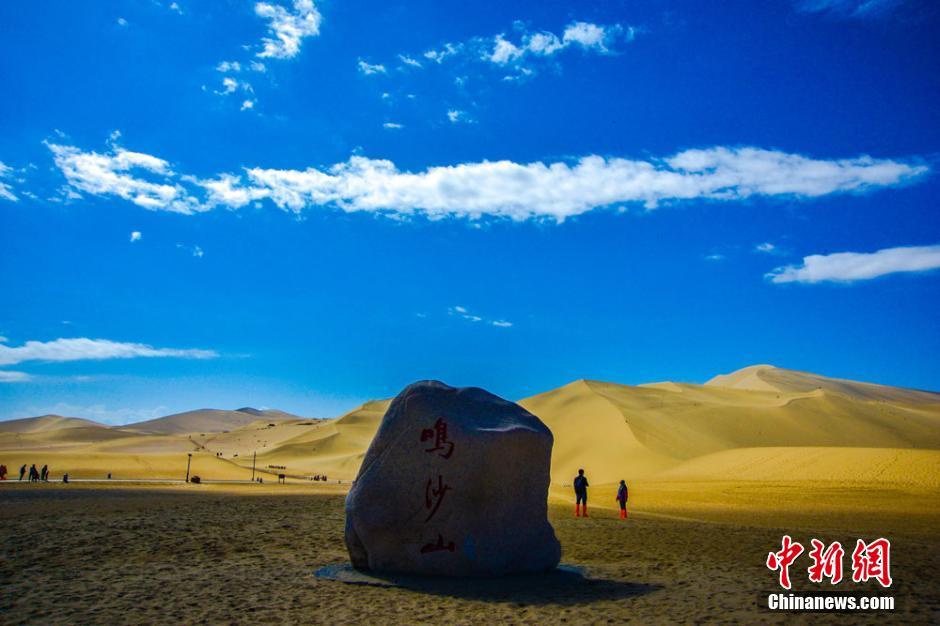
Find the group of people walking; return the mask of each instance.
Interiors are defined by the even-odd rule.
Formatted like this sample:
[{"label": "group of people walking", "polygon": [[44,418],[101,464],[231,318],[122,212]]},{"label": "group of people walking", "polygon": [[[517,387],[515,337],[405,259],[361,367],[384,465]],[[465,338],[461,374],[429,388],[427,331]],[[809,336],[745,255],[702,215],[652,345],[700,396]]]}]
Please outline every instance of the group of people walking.
[{"label": "group of people walking", "polygon": [[[43,465],[41,469],[37,469],[35,464],[33,464],[29,467],[28,474],[28,480],[31,482],[48,482],[50,474],[49,472],[48,465]],[[7,476],[8,470],[6,465],[0,464],[0,480],[7,480]],[[27,475],[27,465],[23,464],[19,471],[19,480],[22,481]]]},{"label": "group of people walking", "polygon": [[[578,469],[578,476],[574,478],[573,483],[576,501],[576,506],[575,511],[576,517],[589,517],[587,506],[587,490],[590,485],[583,469]],[[627,519],[627,515],[626,504],[628,500],[628,489],[624,480],[620,480],[617,493],[614,499],[619,503],[620,509],[620,519]]]}]

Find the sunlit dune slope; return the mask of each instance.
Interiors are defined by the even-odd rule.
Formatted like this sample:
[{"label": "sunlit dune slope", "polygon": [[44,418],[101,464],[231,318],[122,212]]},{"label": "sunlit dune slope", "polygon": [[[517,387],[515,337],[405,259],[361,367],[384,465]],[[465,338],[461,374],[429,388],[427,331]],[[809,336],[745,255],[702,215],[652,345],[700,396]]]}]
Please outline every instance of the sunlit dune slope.
[{"label": "sunlit dune slope", "polygon": [[[556,435],[552,467],[553,482],[569,482],[579,467],[584,467],[596,483],[670,475],[668,471],[696,458],[699,463],[685,465],[684,476],[697,472],[714,478],[726,470],[739,477],[746,467],[757,473],[772,471],[760,467],[762,461],[772,465],[775,459],[744,452],[740,461],[732,461],[738,449],[828,447],[811,458],[829,454],[832,461],[814,465],[821,473],[850,459],[837,457],[833,451],[839,448],[940,450],[940,398],[937,394],[851,382],[760,366],[700,385],[669,383],[635,387],[590,381],[579,381],[520,402],[542,419]],[[909,459],[906,455],[896,462],[894,470],[877,475],[884,481],[903,475]],[[861,452],[851,457],[863,464]],[[749,379],[760,375],[758,383]],[[912,476],[920,471],[911,467]]]},{"label": "sunlit dune slope", "polygon": [[144,433],[177,434],[218,432],[235,429],[248,425],[257,420],[262,419],[274,422],[289,420],[301,420],[302,418],[279,411],[261,411],[256,409],[245,408],[233,411],[213,409],[202,409],[176,414],[123,426],[123,430],[132,430]]},{"label": "sunlit dune slope", "polygon": [[[595,486],[627,481],[820,481],[884,483],[940,490],[940,394],[836,379],[766,366],[754,366],[714,378],[704,385],[667,382],[633,386],[582,380],[520,401],[521,405],[542,419],[553,432],[552,482],[564,488],[582,466]],[[20,460],[44,464],[51,457],[60,469],[72,463],[83,472],[100,472],[107,466],[140,477],[175,477],[181,458],[192,451],[205,465],[206,478],[245,477],[256,458],[257,469],[297,476],[327,475],[332,479],[351,480],[355,475],[390,401],[370,401],[338,418],[329,420],[302,419],[283,412],[251,409],[194,411],[113,429],[85,420],[49,416],[0,423],[0,462],[16,468]]]},{"label": "sunlit dune slope", "polygon": [[269,450],[258,450],[258,465],[266,467],[270,465],[283,466],[288,473],[321,474],[341,479],[354,479],[367,448],[373,437],[391,400],[369,401],[337,419],[322,422],[314,427],[310,427]]},{"label": "sunlit dune slope", "polygon": [[41,416],[3,421],[0,421],[0,433],[32,433],[75,428],[108,428],[103,425],[87,419],[49,414]]}]

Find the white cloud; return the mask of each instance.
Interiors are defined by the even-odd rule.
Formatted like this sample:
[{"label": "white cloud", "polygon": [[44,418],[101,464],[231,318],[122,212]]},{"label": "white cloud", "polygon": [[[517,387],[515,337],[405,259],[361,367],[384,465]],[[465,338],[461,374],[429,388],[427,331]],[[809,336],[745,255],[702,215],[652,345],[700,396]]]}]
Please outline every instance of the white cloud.
[{"label": "white cloud", "polygon": [[608,52],[611,44],[622,35],[626,41],[632,41],[635,36],[635,28],[629,27],[625,30],[622,26],[618,25],[607,26],[584,22],[574,22],[565,28],[562,38],[564,45],[577,44],[586,49],[593,49],[599,52]]},{"label": "white cloud", "polygon": [[902,5],[906,4],[909,0],[796,0],[794,4],[798,11],[809,13],[826,13],[845,18],[868,19],[881,17],[889,15]]},{"label": "white cloud", "polygon": [[197,245],[192,248],[192,255],[197,258],[201,258],[204,256],[204,252],[202,248],[201,247]]},{"label": "white cloud", "polygon": [[445,60],[461,53],[464,47],[463,44],[446,43],[440,50],[429,50],[423,53],[423,56],[427,59],[435,63],[440,64]]},{"label": "white cloud", "polygon": [[244,111],[253,109],[256,103],[256,100],[252,100],[246,99],[242,103],[240,110]]},{"label": "white cloud", "polygon": [[258,2],[255,6],[255,11],[258,16],[268,20],[268,31],[273,36],[262,39],[263,49],[255,55],[262,58],[290,59],[300,53],[301,43],[304,38],[318,35],[322,18],[312,0],[293,0],[293,11],[289,10],[282,6],[265,2]]},{"label": "white cloud", "polygon": [[6,343],[10,340],[8,338],[4,336],[0,336],[0,344]]},{"label": "white cloud", "polygon": [[[3,199],[14,202],[18,201],[18,197],[13,193],[12,188],[9,184],[0,181],[0,199]],[[8,177],[13,170],[2,162],[0,162],[0,179]]]},{"label": "white cloud", "polygon": [[448,309],[448,314],[474,323],[483,323],[497,327],[504,328],[512,327],[513,323],[500,319],[491,320],[472,313],[465,306],[453,306]]},{"label": "white cloud", "polygon": [[135,242],[140,241],[142,237],[142,233],[139,231],[132,231],[129,238],[130,242]]},{"label": "white cloud", "polygon": [[405,65],[413,67],[419,68],[423,67],[421,62],[407,55],[399,54],[398,57],[401,62]]},{"label": "white cloud", "polygon": [[447,117],[450,122],[455,124],[458,123],[473,123],[473,120],[469,117],[465,111],[452,109],[447,111]]},{"label": "white cloud", "polygon": [[775,283],[787,283],[791,282],[814,283],[827,281],[836,282],[848,282],[871,279],[889,274],[903,272],[918,272],[940,268],[940,244],[929,246],[899,247],[884,249],[871,253],[844,252],[825,255],[812,255],[804,257],[801,265],[791,265],[777,268],[765,276]]},{"label": "white cloud", "polygon": [[198,349],[183,349],[155,348],[146,344],[115,342],[110,340],[81,338],[65,339],[60,338],[49,342],[29,341],[18,347],[0,345],[0,366],[13,365],[28,361],[64,362],[68,361],[89,360],[121,359],[142,357],[146,358],[167,357],[198,359],[215,358],[219,356],[215,351]]},{"label": "white cloud", "polygon": [[127,27],[128,23],[126,19],[122,17],[119,17],[116,21],[118,25],[122,27]]},{"label": "white cloud", "polygon": [[183,12],[180,6],[177,2],[173,2],[169,5],[169,9],[179,14],[182,14]]},{"label": "white cloud", "polygon": [[497,65],[508,65],[520,62],[529,56],[542,57],[550,57],[572,46],[577,46],[585,50],[603,54],[609,52],[612,45],[619,39],[632,42],[636,31],[631,27],[624,28],[618,24],[610,25],[601,25],[580,21],[569,24],[560,36],[547,31],[529,32],[521,25],[517,23],[517,28],[523,32],[517,42],[509,41],[504,34],[499,34],[489,40],[489,45],[484,47],[481,58]]},{"label": "white cloud", "polygon": [[430,168],[418,173],[402,172],[390,161],[357,156],[326,169],[287,170],[247,168],[245,183],[240,176],[229,174],[203,183],[209,192],[209,203],[237,208],[252,200],[268,198],[280,208],[298,212],[311,206],[333,205],[347,211],[386,211],[404,214],[419,212],[432,216],[457,215],[475,217],[486,215],[524,219],[541,216],[561,220],[596,208],[627,203],[641,203],[651,209],[659,203],[693,199],[740,200],[755,196],[811,197],[857,191],[904,183],[928,171],[927,166],[863,156],[854,159],[822,160],[770,150],[720,147],[703,150],[689,150],[666,159],[642,160],[588,156],[571,163],[562,162],[521,164],[510,161],[470,163]]},{"label": "white cloud", "polygon": [[334,207],[348,212],[359,211],[468,217],[495,216],[515,219],[550,218],[558,221],[598,208],[636,203],[652,209],[659,204],[701,199],[733,201],[757,196],[807,198],[837,193],[862,192],[881,187],[902,185],[928,173],[929,167],[919,163],[862,156],[850,159],[815,159],[801,155],[749,147],[737,148],[718,147],[683,151],[669,158],[631,159],[589,155],[573,161],[520,163],[504,160],[431,167],[419,172],[400,171],[392,161],[356,156],[327,168],[283,169],[248,167],[241,174],[221,173],[207,179],[175,174],[163,159],[113,146],[110,153],[83,152],[76,147],[48,144],[72,191],[121,197],[147,209],[191,214],[217,207],[238,208],[266,198],[282,209],[296,212],[315,207]]},{"label": "white cloud", "polygon": [[383,124],[383,128],[392,130],[396,130],[404,128],[405,127],[401,124],[392,122],[387,122]]},{"label": "white cloud", "polygon": [[769,242],[766,242],[755,245],[755,251],[766,253],[771,253],[777,250],[775,245]]},{"label": "white cloud", "polygon": [[241,72],[242,68],[241,64],[237,61],[224,61],[219,63],[216,67],[216,71],[223,73],[235,72],[236,73]]},{"label": "white cloud", "polygon": [[706,256],[705,257],[706,260],[713,261],[720,261],[725,259],[726,257],[723,255],[718,253],[714,253]]},{"label": "white cloud", "polygon": [[0,384],[5,383],[12,383],[27,382],[32,380],[32,376],[26,373],[17,371],[6,371],[0,370]]},{"label": "white cloud", "polygon": [[251,84],[246,81],[240,81],[231,77],[227,76],[222,79],[223,90],[214,92],[219,95],[229,95],[240,90],[249,93],[254,93],[254,90]]},{"label": "white cloud", "polygon": [[365,75],[384,74],[388,72],[383,64],[371,64],[360,59],[358,62],[358,67],[360,72]]},{"label": "white cloud", "polygon": [[[83,152],[75,147],[46,143],[53,154],[54,162],[66,178],[70,191],[88,193],[101,196],[114,195],[150,210],[160,210],[188,214],[205,210],[194,197],[190,196],[184,187],[175,180],[176,176],[166,161],[147,154],[128,151],[113,145],[110,153]],[[145,174],[158,180],[152,182],[140,176]]]}]

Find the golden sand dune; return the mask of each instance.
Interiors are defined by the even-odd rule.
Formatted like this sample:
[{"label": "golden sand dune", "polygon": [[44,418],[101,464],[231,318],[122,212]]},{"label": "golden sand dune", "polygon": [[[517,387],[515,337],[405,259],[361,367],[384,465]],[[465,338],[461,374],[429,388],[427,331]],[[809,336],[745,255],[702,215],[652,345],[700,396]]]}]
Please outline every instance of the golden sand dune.
[{"label": "golden sand dune", "polygon": [[[702,385],[667,382],[635,386],[580,380],[519,402],[543,420],[555,435],[551,475],[554,485],[564,487],[582,466],[595,485],[614,484],[622,478],[631,481],[753,480],[860,481],[937,489],[940,464],[940,394],[836,379],[762,365],[719,376]],[[327,475],[332,479],[352,480],[390,401],[371,401],[334,420],[305,420],[282,412],[242,409],[235,411],[200,410],[113,429],[73,418],[44,417],[0,423],[0,460],[13,468],[10,458],[30,452],[37,463],[44,452],[72,455],[55,461],[62,470],[70,459],[95,459],[95,471],[107,465],[120,472],[122,455],[127,458],[127,472],[144,477],[148,466],[156,473],[178,468],[180,456],[189,451],[219,461],[205,468],[221,477],[243,476],[255,460],[258,469],[295,476]],[[76,467],[93,467],[85,460]]]},{"label": "golden sand dune", "polygon": [[280,411],[264,411],[248,408],[244,408],[232,411],[213,409],[201,409],[167,416],[151,420],[130,424],[121,428],[147,433],[178,434],[219,432],[246,426],[259,419],[275,422],[287,420],[298,420],[303,418]]},{"label": "golden sand dune", "polygon": [[0,433],[32,433],[74,428],[86,428],[90,427],[101,428],[108,428],[102,424],[87,419],[49,414],[41,416],[4,421],[0,421]]}]

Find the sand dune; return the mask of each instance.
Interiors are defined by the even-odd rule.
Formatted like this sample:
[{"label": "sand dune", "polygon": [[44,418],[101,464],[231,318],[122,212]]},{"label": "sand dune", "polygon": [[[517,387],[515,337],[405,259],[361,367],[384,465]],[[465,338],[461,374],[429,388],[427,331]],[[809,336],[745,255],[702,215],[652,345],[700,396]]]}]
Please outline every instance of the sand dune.
[{"label": "sand dune", "polygon": [[49,414],[41,416],[3,421],[0,421],[0,433],[32,433],[74,428],[108,428],[104,425],[87,419]]},{"label": "sand dune", "polygon": [[235,429],[252,423],[260,418],[273,422],[288,420],[301,420],[302,418],[279,411],[261,411],[256,409],[244,408],[233,411],[213,409],[202,409],[176,414],[123,426],[124,430],[133,430],[146,433],[173,434],[201,433],[218,432]]},{"label": "sand dune", "polygon": [[[547,424],[555,436],[552,464],[552,483],[562,489],[582,466],[595,485],[613,484],[623,478],[629,481],[821,481],[865,482],[940,490],[940,394],[837,379],[761,365],[718,376],[703,385],[667,382],[635,386],[580,380],[519,402]],[[181,458],[189,451],[213,460],[203,471],[223,477],[244,476],[257,454],[257,468],[295,476],[325,475],[346,481],[353,477],[390,401],[370,401],[338,418],[329,420],[304,419],[279,411],[244,408],[234,411],[198,410],[112,429],[81,419],[50,416],[0,423],[0,460],[13,468],[26,455],[41,463],[40,455],[55,453],[58,468],[73,462],[77,472],[99,472],[107,466],[138,476],[178,472]]]}]

